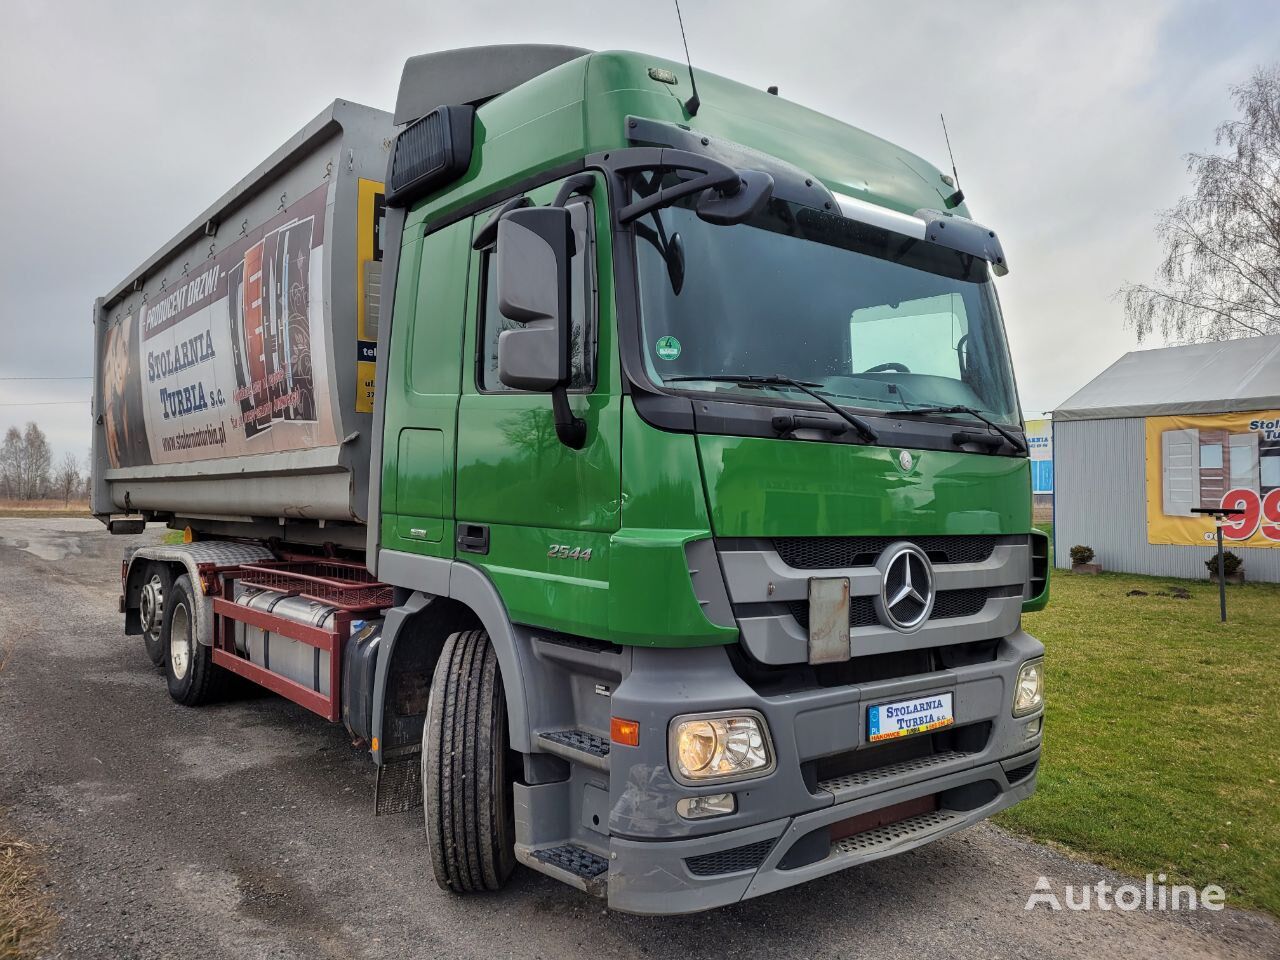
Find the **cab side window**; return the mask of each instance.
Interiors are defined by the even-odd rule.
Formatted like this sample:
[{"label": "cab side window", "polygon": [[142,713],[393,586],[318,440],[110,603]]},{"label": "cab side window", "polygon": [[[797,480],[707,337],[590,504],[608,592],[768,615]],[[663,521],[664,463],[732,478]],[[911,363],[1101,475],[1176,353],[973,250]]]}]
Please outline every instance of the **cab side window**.
[{"label": "cab side window", "polygon": [[[568,203],[575,242],[575,252],[570,267],[571,330],[570,334],[572,355],[570,389],[589,389],[595,385],[596,361],[596,303],[594,222],[592,204],[587,197],[575,197]],[[521,325],[501,315],[498,306],[495,249],[484,250],[481,261],[480,348],[477,382],[481,392],[518,392],[500,381],[498,374],[498,340],[501,332]]]}]

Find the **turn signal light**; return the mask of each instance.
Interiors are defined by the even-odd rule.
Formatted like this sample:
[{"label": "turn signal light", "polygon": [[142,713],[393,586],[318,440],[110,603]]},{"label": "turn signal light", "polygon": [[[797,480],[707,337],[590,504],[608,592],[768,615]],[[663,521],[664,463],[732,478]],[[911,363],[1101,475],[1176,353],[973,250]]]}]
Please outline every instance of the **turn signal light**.
[{"label": "turn signal light", "polygon": [[639,738],[639,725],[637,721],[629,720],[611,716],[610,727],[610,738],[612,742],[630,746],[638,746]]}]

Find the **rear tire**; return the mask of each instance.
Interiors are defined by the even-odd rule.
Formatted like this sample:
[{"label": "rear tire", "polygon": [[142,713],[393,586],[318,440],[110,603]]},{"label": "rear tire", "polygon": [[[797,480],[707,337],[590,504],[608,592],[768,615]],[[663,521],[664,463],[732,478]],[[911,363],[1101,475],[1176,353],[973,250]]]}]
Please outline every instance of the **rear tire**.
[{"label": "rear tire", "polygon": [[169,599],[165,606],[164,633],[168,640],[166,647],[165,670],[169,694],[174,701],[185,706],[198,706],[215,699],[218,694],[224,672],[213,664],[211,647],[199,643],[196,636],[195,610],[197,601],[189,575],[183,575],[173,581]]},{"label": "rear tire", "polygon": [[506,705],[496,656],[486,631],[470,630],[449,636],[433,676],[423,737],[422,768],[426,830],[435,878],[442,888],[459,893],[499,890],[514,870],[514,826],[512,788],[507,776],[507,726]]},{"label": "rear tire", "polygon": [[139,601],[139,614],[143,635],[144,650],[155,667],[163,667],[168,655],[168,635],[165,629],[165,599],[171,594],[173,579],[171,568],[165,563],[152,562],[144,570],[142,586]]}]

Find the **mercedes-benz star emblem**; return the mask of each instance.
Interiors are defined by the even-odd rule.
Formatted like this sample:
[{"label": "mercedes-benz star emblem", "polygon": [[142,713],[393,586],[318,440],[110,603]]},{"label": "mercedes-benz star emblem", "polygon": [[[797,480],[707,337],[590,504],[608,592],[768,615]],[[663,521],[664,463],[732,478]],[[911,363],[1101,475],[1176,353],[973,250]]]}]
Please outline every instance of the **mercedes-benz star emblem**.
[{"label": "mercedes-benz star emblem", "polygon": [[881,589],[874,603],[877,615],[881,622],[901,632],[910,633],[922,627],[931,614],[935,598],[932,566],[925,552],[913,543],[903,541],[890,545],[881,555],[876,564],[881,574]]}]

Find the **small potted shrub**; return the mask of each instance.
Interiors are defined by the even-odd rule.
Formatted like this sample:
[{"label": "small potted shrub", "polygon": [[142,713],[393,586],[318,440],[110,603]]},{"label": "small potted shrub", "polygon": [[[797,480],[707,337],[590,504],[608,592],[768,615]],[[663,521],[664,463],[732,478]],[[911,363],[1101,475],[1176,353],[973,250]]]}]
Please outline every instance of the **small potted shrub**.
[{"label": "small potted shrub", "polygon": [[[1227,583],[1244,583],[1243,560],[1236,554],[1229,550],[1223,552],[1223,566]],[[1218,561],[1216,553],[1205,562],[1212,583],[1218,581]]]},{"label": "small potted shrub", "polygon": [[1102,570],[1101,564],[1093,562],[1096,555],[1091,547],[1084,545],[1076,545],[1071,547],[1069,552],[1072,560],[1071,570],[1076,573],[1091,574],[1099,574]]}]

